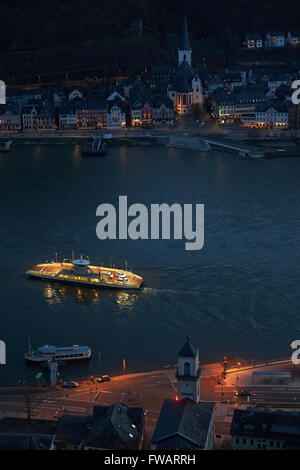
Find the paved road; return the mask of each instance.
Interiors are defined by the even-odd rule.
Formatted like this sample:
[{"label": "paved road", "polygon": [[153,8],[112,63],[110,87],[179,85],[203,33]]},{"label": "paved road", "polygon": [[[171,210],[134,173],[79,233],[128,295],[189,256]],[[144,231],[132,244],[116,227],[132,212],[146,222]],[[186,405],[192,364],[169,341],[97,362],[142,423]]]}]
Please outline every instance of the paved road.
[{"label": "paved road", "polygon": [[245,389],[245,387],[223,387],[223,394],[222,391],[222,387],[223,386],[219,385],[215,387],[214,391],[217,401],[243,402],[247,402],[251,403],[262,402],[285,403],[300,403],[300,387],[289,387],[259,386],[252,386],[248,388],[251,393],[249,400],[246,396],[238,397],[235,394],[235,392],[242,389]]},{"label": "paved road", "polygon": [[[153,432],[164,398],[174,398],[176,394],[173,382],[174,378],[174,369],[164,371],[158,371],[154,373],[134,374],[112,377],[110,382],[98,383],[93,379],[81,382],[79,387],[74,389],[67,389],[59,387],[47,387],[42,391],[36,391],[32,400],[33,414],[38,418],[54,420],[65,414],[74,414],[84,416],[92,413],[94,405],[103,405],[108,406],[119,401],[129,406],[140,406],[144,408],[146,425],[146,440],[152,436]],[[3,387],[0,391],[0,418],[7,416],[25,417],[25,392],[19,389],[8,390]]]}]

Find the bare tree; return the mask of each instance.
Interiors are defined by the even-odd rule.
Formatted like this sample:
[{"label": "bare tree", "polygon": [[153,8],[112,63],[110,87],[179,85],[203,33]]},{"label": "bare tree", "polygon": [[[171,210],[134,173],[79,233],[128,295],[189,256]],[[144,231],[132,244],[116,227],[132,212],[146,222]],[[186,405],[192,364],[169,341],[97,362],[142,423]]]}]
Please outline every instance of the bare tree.
[{"label": "bare tree", "polygon": [[23,399],[24,403],[24,409],[26,413],[27,417],[27,422],[29,423],[30,422],[32,417],[38,415],[39,411],[38,412],[38,408],[41,404],[44,398],[44,396],[40,389],[36,389],[31,386],[27,386],[29,387],[24,386],[22,392]]}]

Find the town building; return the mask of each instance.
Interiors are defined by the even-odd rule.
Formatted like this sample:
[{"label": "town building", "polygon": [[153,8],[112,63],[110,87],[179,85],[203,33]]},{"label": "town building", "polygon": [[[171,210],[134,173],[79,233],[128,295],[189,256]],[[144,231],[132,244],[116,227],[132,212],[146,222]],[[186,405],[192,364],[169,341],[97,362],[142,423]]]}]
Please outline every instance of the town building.
[{"label": "town building", "polygon": [[134,99],[130,106],[130,110],[131,126],[135,127],[137,126],[141,126],[142,124],[142,105],[140,100],[138,99]]},{"label": "town building", "polygon": [[236,87],[233,92],[225,92],[222,90],[216,90],[211,99],[212,107],[212,113],[215,119],[221,124],[223,124],[243,121],[243,116],[247,116],[251,115],[253,120],[255,120],[255,112],[258,104],[268,101],[268,92],[259,87],[253,86],[246,87]]},{"label": "town building", "polygon": [[246,410],[238,409],[234,411],[230,432],[232,449],[237,450],[295,450],[300,448],[300,416],[293,412],[285,412],[280,410],[273,412],[267,409],[261,411],[257,411],[250,407]]},{"label": "town building", "polygon": [[76,116],[76,124],[77,128],[93,129],[106,126],[106,110],[107,106],[105,102],[100,101],[82,100],[76,100],[74,107]]},{"label": "town building", "polygon": [[46,451],[55,450],[55,435],[50,435],[26,433],[18,433],[0,432],[0,450],[10,451],[41,451],[45,450]]},{"label": "town building", "polygon": [[17,451],[22,450],[28,450],[32,451],[39,450],[56,450],[56,422],[52,420],[36,419],[31,419],[29,422],[28,419],[12,417],[5,417],[0,420],[0,450],[13,450]]},{"label": "town building", "polygon": [[110,406],[94,406],[93,414],[87,435],[83,442],[82,448],[85,450],[138,450],[142,447],[144,432],[144,415],[143,408],[135,407],[128,407],[121,403],[117,403]]},{"label": "town building", "polygon": [[25,131],[36,131],[37,129],[37,119],[39,110],[39,106],[37,104],[35,105],[27,105],[23,107],[22,112],[22,130]]},{"label": "town building", "polygon": [[300,44],[300,31],[289,31],[287,35],[287,44],[293,46],[299,46]]},{"label": "town building", "polygon": [[273,101],[270,103],[263,103],[257,106],[255,116],[256,114],[256,121],[259,127],[265,127],[269,128],[278,127],[286,127],[287,129],[288,123],[288,109],[287,104],[282,102],[278,100],[277,102]]},{"label": "town building", "polygon": [[245,43],[247,48],[251,49],[256,48],[262,48],[263,46],[263,38],[261,34],[253,33],[255,34],[250,34],[246,35],[246,39]]},{"label": "town building", "polygon": [[212,93],[218,89],[221,89],[225,91],[233,91],[235,87],[240,87],[244,85],[244,80],[240,72],[227,72],[226,73],[214,74],[208,84],[208,89],[210,93]]},{"label": "town building", "polygon": [[275,96],[278,98],[282,100],[290,101],[291,103],[292,98],[292,94],[293,90],[290,86],[282,84],[277,88],[276,87]]},{"label": "town building", "polygon": [[269,78],[268,83],[268,87],[269,89],[274,91],[275,92],[277,88],[281,85],[291,86],[292,79],[291,76],[287,73],[273,72]]},{"label": "town building", "polygon": [[285,36],[283,32],[269,32],[266,34],[265,43],[265,47],[283,47],[285,44]]},{"label": "town building", "polygon": [[166,66],[152,66],[151,69],[144,72],[141,75],[142,82],[149,88],[158,92],[162,92],[166,89],[172,78],[176,70],[174,67]]},{"label": "town building", "polygon": [[131,126],[145,126],[153,124],[153,111],[152,104],[154,99],[152,93],[150,89],[146,88],[145,84],[139,81],[131,90],[129,97]]},{"label": "town building", "polygon": [[166,96],[160,95],[162,96],[157,96],[153,101],[152,112],[153,120],[153,124],[172,124],[174,119],[173,112],[173,104],[171,99]]},{"label": "town building", "polygon": [[142,125],[145,126],[151,126],[153,123],[153,112],[152,101],[153,101],[152,97],[149,96],[149,97],[142,100],[141,107],[141,117]]},{"label": "town building", "polygon": [[235,120],[235,95],[231,93],[218,90],[213,94],[211,104],[212,102],[212,114],[215,119],[221,124],[229,123],[233,123]]},{"label": "town building", "polygon": [[284,371],[269,371],[263,370],[265,371],[254,371],[252,374],[252,384],[255,385],[278,385],[276,386],[290,385],[293,379],[293,375],[292,372]]},{"label": "town building", "polygon": [[293,130],[298,129],[300,129],[300,105],[292,105],[294,106],[289,106],[288,111],[288,128]]},{"label": "town building", "polygon": [[125,127],[126,121],[125,110],[125,102],[123,97],[122,99],[119,95],[107,101],[107,110],[106,117],[107,121],[106,126],[109,129],[117,128],[121,128]]},{"label": "town building", "polygon": [[74,106],[71,103],[67,102],[60,106],[58,110],[58,115],[59,129],[75,129],[77,125],[77,118]]},{"label": "town building", "polygon": [[7,103],[12,103],[17,104],[20,106],[24,106],[33,100],[38,101],[42,100],[43,94],[43,92],[41,88],[33,89],[27,89],[7,87],[6,90],[6,99]]},{"label": "town building", "polygon": [[71,89],[67,90],[67,97],[69,101],[71,101],[77,99],[83,99],[84,96],[82,88],[73,88],[75,89]]},{"label": "town building", "polygon": [[151,442],[151,449],[162,451],[163,450],[211,450],[213,446],[214,422],[214,403],[204,402],[200,402],[196,403],[188,398],[178,401],[170,399],[165,399],[161,410]]},{"label": "town building", "polygon": [[199,365],[199,350],[192,345],[188,337],[185,343],[178,353],[178,365],[176,374],[178,394],[174,399],[165,399],[161,410],[151,442],[151,448],[157,450],[209,450],[213,448],[214,424],[214,403],[206,402],[200,402],[200,375],[201,371]]},{"label": "town building", "polygon": [[55,110],[54,105],[48,101],[42,103],[42,105],[38,107],[38,111],[36,124],[37,130],[55,130],[57,126],[56,125],[56,121]]},{"label": "town building", "polygon": [[255,112],[257,105],[264,102],[268,101],[267,91],[260,87],[244,87],[239,90],[236,90],[235,97],[235,116],[237,120],[241,120],[242,115],[251,113]]},{"label": "town building", "polygon": [[261,103],[255,107],[255,112],[244,113],[241,117],[241,121],[244,127],[269,128],[267,129],[280,128],[288,128],[288,107],[287,103],[279,100],[273,100],[267,102]]},{"label": "town building", "polygon": [[91,427],[92,420],[92,416],[83,416],[64,414],[59,418],[56,431],[56,440],[55,442],[57,450],[81,450],[83,446],[83,443],[87,436]]},{"label": "town building", "polygon": [[21,114],[19,105],[11,103],[7,103],[9,104],[4,104],[0,105],[0,131],[13,131],[17,132],[21,130],[22,127]]}]

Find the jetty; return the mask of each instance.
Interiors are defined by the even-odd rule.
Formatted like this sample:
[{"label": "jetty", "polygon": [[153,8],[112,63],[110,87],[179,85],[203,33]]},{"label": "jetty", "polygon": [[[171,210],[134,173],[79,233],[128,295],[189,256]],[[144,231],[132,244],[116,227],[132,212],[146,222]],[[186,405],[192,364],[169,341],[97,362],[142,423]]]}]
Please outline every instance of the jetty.
[{"label": "jetty", "polygon": [[210,149],[214,148],[219,149],[235,152],[242,156],[249,157],[260,158],[264,157],[264,150],[257,148],[244,144],[237,143],[227,140],[212,138],[208,138],[210,139],[205,138],[204,141],[209,147]]}]

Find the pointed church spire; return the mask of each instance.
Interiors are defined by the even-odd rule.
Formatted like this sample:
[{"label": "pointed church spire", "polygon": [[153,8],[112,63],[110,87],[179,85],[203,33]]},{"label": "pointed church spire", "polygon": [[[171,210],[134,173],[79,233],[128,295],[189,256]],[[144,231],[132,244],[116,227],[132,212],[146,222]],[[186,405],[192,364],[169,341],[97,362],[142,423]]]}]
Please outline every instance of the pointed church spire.
[{"label": "pointed church spire", "polygon": [[188,32],[186,16],[185,15],[184,20],[182,34],[180,47],[178,50],[178,66],[180,66],[183,62],[187,62],[188,65],[191,66],[191,60],[192,50],[190,44]]},{"label": "pointed church spire", "polygon": [[183,50],[189,50],[191,49],[189,39],[188,29],[187,24],[186,16],[185,15],[184,20],[182,34],[181,40],[181,44],[180,49]]}]

